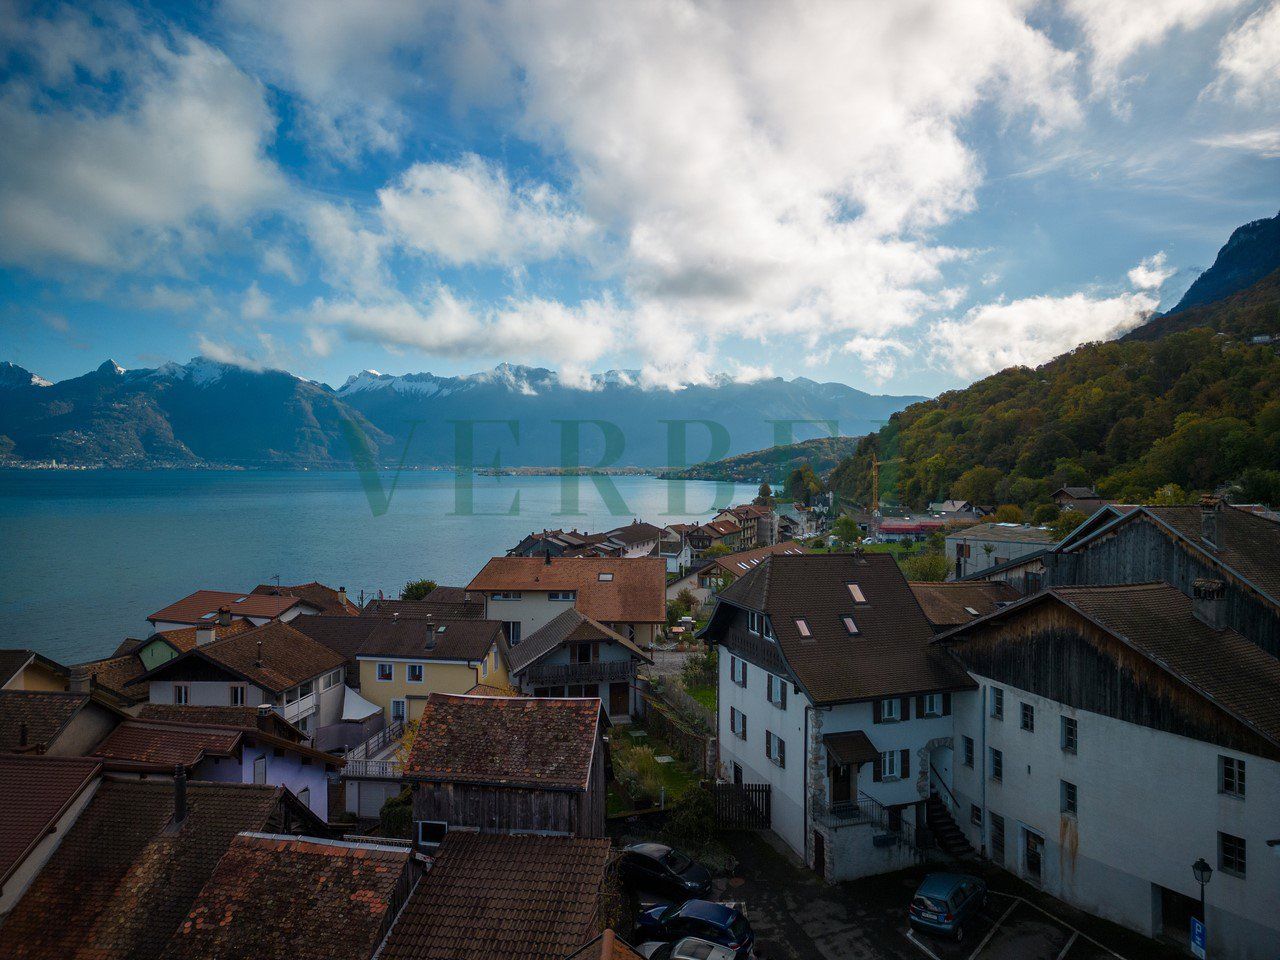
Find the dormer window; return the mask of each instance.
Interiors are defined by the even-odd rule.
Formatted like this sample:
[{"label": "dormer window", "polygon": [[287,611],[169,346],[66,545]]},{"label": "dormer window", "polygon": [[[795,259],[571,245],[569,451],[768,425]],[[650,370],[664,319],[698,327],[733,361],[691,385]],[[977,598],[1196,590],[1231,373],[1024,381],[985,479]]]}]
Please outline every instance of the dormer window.
[{"label": "dormer window", "polygon": [[598,582],[611,582],[614,577],[613,573],[609,572],[602,572],[598,574]]},{"label": "dormer window", "polygon": [[848,588],[854,603],[861,604],[866,602],[865,596],[860,586],[856,583],[848,583]]},{"label": "dormer window", "polygon": [[760,614],[750,610],[747,615],[747,623],[748,631],[754,635],[760,635],[761,631],[761,622],[762,618]]},{"label": "dormer window", "polygon": [[801,637],[807,638],[811,636],[811,632],[806,620],[802,619],[795,619],[795,626]]},{"label": "dormer window", "polygon": [[846,616],[843,620],[844,625],[849,635],[853,636],[858,635],[859,631],[852,617]]},{"label": "dormer window", "polygon": [[765,639],[771,642],[776,642],[776,638],[772,629],[771,623],[767,618],[763,618],[763,635]]}]

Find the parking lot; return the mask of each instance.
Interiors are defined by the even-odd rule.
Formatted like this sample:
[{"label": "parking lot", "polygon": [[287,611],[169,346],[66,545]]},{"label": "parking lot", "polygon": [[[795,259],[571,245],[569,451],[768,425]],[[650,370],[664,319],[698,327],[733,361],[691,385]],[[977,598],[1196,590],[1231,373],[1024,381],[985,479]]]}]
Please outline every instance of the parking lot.
[{"label": "parking lot", "polygon": [[905,936],[920,952],[921,956],[939,960],[1124,960],[1120,955],[1104,947],[1063,920],[1016,896],[992,892],[980,917],[967,931],[963,943],[933,938],[914,931],[907,932]]}]

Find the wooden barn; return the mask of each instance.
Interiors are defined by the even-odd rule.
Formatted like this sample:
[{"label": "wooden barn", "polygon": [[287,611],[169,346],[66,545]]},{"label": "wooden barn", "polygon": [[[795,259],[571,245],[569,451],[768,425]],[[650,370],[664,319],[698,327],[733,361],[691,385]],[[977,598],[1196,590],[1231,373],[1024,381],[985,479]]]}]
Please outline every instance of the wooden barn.
[{"label": "wooden barn", "polygon": [[451,828],[504,833],[535,833],[593,838],[604,836],[607,758],[604,731],[608,722],[598,698],[557,698],[491,697],[433,693],[428,697],[403,774],[412,785],[412,808],[420,844],[438,844]]}]

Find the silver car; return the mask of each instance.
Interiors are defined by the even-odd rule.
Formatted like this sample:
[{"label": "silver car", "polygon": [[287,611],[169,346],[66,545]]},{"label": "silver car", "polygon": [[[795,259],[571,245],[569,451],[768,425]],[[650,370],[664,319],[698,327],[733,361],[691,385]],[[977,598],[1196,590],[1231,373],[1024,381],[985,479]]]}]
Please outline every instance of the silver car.
[{"label": "silver car", "polygon": [[652,941],[641,944],[638,949],[641,954],[650,960],[734,960],[735,952],[728,947],[695,937],[687,937],[674,943]]}]

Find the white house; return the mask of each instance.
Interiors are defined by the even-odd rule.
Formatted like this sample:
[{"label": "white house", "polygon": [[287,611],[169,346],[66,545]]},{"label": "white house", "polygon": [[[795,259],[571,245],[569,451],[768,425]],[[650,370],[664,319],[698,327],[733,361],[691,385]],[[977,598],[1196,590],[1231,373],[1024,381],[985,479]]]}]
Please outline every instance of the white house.
[{"label": "white house", "polygon": [[948,534],[945,538],[945,552],[951,573],[956,580],[1044,550],[1052,546],[1057,541],[1051,530],[1026,524],[989,522],[982,523]]},{"label": "white house", "polygon": [[892,557],[884,554],[771,555],[722,591],[704,636],[719,645],[718,720],[722,776],[735,782],[771,784],[772,829],[813,868],[829,879],[849,879],[897,869],[914,861],[932,782],[949,783],[953,702],[974,687],[962,667],[931,642],[932,630]]},{"label": "white house", "polygon": [[1200,889],[1191,866],[1202,858],[1214,871],[1205,890],[1209,956],[1234,960],[1275,958],[1280,930],[1280,662],[1222,622],[1222,583],[1203,580],[1194,599],[1163,583],[1052,588],[957,628],[939,638],[967,667],[981,688],[977,695],[956,701],[953,791],[958,820],[974,847],[1015,874],[1073,905],[1138,931],[1187,943],[1189,920],[1200,912]]}]

